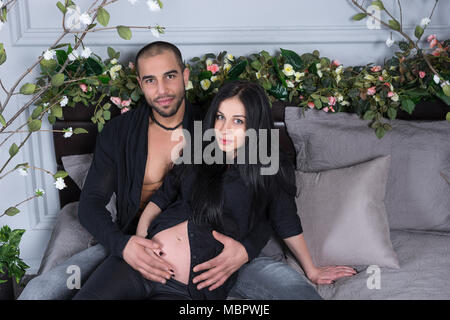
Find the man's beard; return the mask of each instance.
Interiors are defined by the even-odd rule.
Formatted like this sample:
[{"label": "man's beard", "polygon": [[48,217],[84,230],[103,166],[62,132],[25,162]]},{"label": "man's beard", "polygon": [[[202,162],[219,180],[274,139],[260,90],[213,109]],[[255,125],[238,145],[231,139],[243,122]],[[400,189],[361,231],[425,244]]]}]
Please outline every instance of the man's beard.
[{"label": "man's beard", "polygon": [[155,111],[161,116],[166,118],[171,117],[177,113],[179,109],[185,98],[184,94],[183,96],[182,94],[179,99],[176,101],[175,102],[175,108],[172,109],[168,111],[168,113],[164,111],[159,108],[154,104],[153,103],[149,103],[150,107]]}]

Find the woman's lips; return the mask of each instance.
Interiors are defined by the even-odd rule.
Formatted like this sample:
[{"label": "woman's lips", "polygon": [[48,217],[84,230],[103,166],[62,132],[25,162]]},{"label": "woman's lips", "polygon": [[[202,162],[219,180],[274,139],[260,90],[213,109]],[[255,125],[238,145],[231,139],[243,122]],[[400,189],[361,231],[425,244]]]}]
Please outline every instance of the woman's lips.
[{"label": "woman's lips", "polygon": [[225,145],[232,143],[232,140],[228,140],[221,138],[223,139],[220,139],[222,144]]}]

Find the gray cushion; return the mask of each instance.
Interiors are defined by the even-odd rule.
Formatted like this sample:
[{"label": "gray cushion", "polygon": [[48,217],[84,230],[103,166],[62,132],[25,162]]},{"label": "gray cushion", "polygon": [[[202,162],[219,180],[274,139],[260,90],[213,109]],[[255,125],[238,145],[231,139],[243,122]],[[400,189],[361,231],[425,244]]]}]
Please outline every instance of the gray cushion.
[{"label": "gray cushion", "polygon": [[81,225],[78,220],[78,201],[65,205],[61,210],[52,233],[39,269],[38,274],[46,272],[72,256],[77,253],[87,248],[92,244],[93,238],[89,232],[83,227]]},{"label": "gray cushion", "polygon": [[[77,253],[97,243],[91,234],[79,223],[78,216],[78,201],[67,204],[63,207],[59,214],[41,263],[38,273],[39,275],[51,269]],[[92,154],[82,154],[62,157],[63,166],[65,170],[80,189],[82,189],[93,158]],[[114,221],[117,214],[116,205],[116,197],[114,192],[106,208],[111,214]]]},{"label": "gray cushion", "polygon": [[390,228],[395,229],[408,229],[450,231],[450,185],[442,175],[449,173],[450,155],[450,124],[446,121],[411,121],[399,120],[389,121],[393,129],[387,132],[383,139],[378,139],[367,121],[360,119],[357,114],[341,113],[327,113],[314,109],[306,110],[303,115],[299,107],[286,107],[285,120],[288,133],[294,144],[297,156],[297,169],[306,172],[312,172],[344,167],[367,161],[383,155],[391,155],[391,166],[388,178],[385,202]]},{"label": "gray cushion", "polygon": [[316,266],[339,265],[375,265],[399,269],[398,261],[390,240],[389,227],[384,202],[385,191],[390,162],[390,156],[384,156],[361,164],[339,169],[335,169],[314,173],[306,173],[296,170],[296,181],[298,192],[296,199],[296,204],[303,228],[303,232],[306,243]]}]

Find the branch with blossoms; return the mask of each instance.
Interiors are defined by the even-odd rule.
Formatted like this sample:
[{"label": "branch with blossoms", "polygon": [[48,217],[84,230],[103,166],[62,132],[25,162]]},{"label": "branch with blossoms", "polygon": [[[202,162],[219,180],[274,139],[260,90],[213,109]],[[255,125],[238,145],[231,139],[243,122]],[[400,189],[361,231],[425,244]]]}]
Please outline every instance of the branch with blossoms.
[{"label": "branch with blossoms", "polygon": [[[66,187],[63,179],[68,175],[65,171],[59,171],[53,174],[49,171],[26,164],[17,165],[12,169],[6,171],[11,162],[28,140],[33,133],[42,132],[61,132],[65,138],[69,138],[74,134],[88,133],[85,129],[71,127],[60,130],[41,130],[42,122],[46,118],[51,125],[58,119],[63,119],[63,108],[68,106],[72,107],[76,102],[92,102],[95,94],[100,93],[100,99],[94,117],[100,131],[105,121],[110,119],[109,109],[112,105],[108,103],[100,103],[105,94],[95,89],[101,86],[106,87],[110,86],[116,88],[113,83],[124,82],[123,77],[116,76],[124,72],[117,62],[120,54],[108,47],[109,59],[105,62],[88,48],[84,46],[84,39],[91,33],[115,29],[122,39],[128,40],[132,39],[132,29],[141,29],[150,30],[156,38],[165,31],[160,25],[150,26],[123,25],[109,26],[110,16],[107,7],[118,0],[94,0],[86,11],[82,12],[73,0],[56,1],[56,5],[62,14],[61,26],[62,31],[55,41],[15,80],[9,89],[0,78],[0,89],[4,91],[5,97],[0,103],[0,134],[6,136],[0,143],[0,147],[5,145],[9,139],[20,133],[28,133],[20,143],[12,143],[9,147],[9,157],[0,167],[0,180],[12,172],[17,171],[22,174],[27,168],[41,170],[55,178],[55,187],[59,189]],[[3,25],[7,22],[8,14],[18,0],[0,1],[0,32]],[[21,106],[17,108],[9,118],[5,119],[5,110],[10,107],[12,98],[18,95],[30,96],[28,100]],[[43,195],[44,191],[38,190],[35,195],[7,209],[2,215],[14,215],[21,211],[16,207],[27,201]],[[32,107],[34,107],[25,123],[20,124],[16,129],[11,129],[12,125],[16,126],[20,115]],[[158,11],[162,9],[162,3],[158,0],[148,0],[146,4],[151,11]],[[29,76],[39,66],[41,75],[33,82],[25,82],[25,78]],[[7,55],[3,43],[0,43],[0,66],[7,61]],[[140,93],[131,81],[127,81],[123,86],[133,87],[132,97],[136,100]],[[73,45],[62,42],[67,35],[73,35],[75,39]],[[122,108],[130,106],[132,99],[124,99],[120,104]],[[133,76],[134,66],[130,66],[127,70],[130,78]],[[135,5],[138,0],[127,0],[130,4]]]}]

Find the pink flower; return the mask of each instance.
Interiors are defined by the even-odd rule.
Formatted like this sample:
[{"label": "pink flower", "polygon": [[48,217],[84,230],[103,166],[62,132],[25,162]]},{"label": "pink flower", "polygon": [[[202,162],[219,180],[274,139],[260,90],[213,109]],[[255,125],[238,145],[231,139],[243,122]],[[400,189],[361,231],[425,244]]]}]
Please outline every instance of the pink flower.
[{"label": "pink flower", "polygon": [[122,100],[121,101],[120,97],[111,97],[110,100],[117,106],[121,106]]},{"label": "pink flower", "polygon": [[433,56],[440,56],[440,55],[443,50],[440,48],[436,48],[432,53]]},{"label": "pink flower", "polygon": [[131,99],[127,99],[129,100],[124,100],[121,102],[121,106],[126,107],[128,107],[131,103]]},{"label": "pink flower", "polygon": [[216,64],[212,64],[208,66],[207,65],[207,70],[212,72],[213,75],[219,71],[219,66]]},{"label": "pink flower", "polygon": [[370,70],[373,72],[379,72],[381,70],[381,66],[373,66]]},{"label": "pink flower", "polygon": [[335,112],[334,108],[331,106],[329,106],[329,109],[333,112]]},{"label": "pink flower", "polygon": [[392,96],[394,96],[394,92],[390,91],[389,91],[387,95],[390,99]]},{"label": "pink flower", "polygon": [[430,42],[435,39],[436,39],[436,36],[432,34],[433,35],[429,35],[427,38],[427,41]]},{"label": "pink flower", "polygon": [[336,102],[336,98],[333,96],[329,96],[331,97],[328,97],[329,104],[330,106],[334,106]]},{"label": "pink flower", "polygon": [[315,106],[316,105],[312,102],[308,102],[308,104],[307,104],[309,108],[313,109]]},{"label": "pink flower", "polygon": [[426,75],[426,73],[424,71],[420,71],[419,74],[419,76],[422,80]]},{"label": "pink flower", "polygon": [[128,66],[130,69],[134,69],[135,66],[133,62],[130,61],[128,65]]},{"label": "pink flower", "polygon": [[304,96],[302,95],[300,95],[299,98],[301,100],[303,100]]},{"label": "pink flower", "polygon": [[333,60],[332,65],[336,67],[338,67],[341,63],[337,60]]},{"label": "pink flower", "polygon": [[329,108],[328,107],[324,107],[322,110],[325,112],[328,112],[329,110]]},{"label": "pink flower", "polygon": [[378,76],[380,77],[378,78],[380,82],[384,81],[384,78],[382,76]]},{"label": "pink flower", "polygon": [[79,85],[79,86],[83,92],[87,92],[87,85],[82,83],[82,84]]},{"label": "pink flower", "polygon": [[121,109],[121,114],[122,114],[129,111],[129,108],[125,107]]},{"label": "pink flower", "polygon": [[431,48],[435,47],[438,43],[437,39],[433,39],[430,43],[430,48]]},{"label": "pink flower", "polygon": [[376,87],[374,86],[367,89],[367,94],[370,95],[374,95],[376,92]]}]

